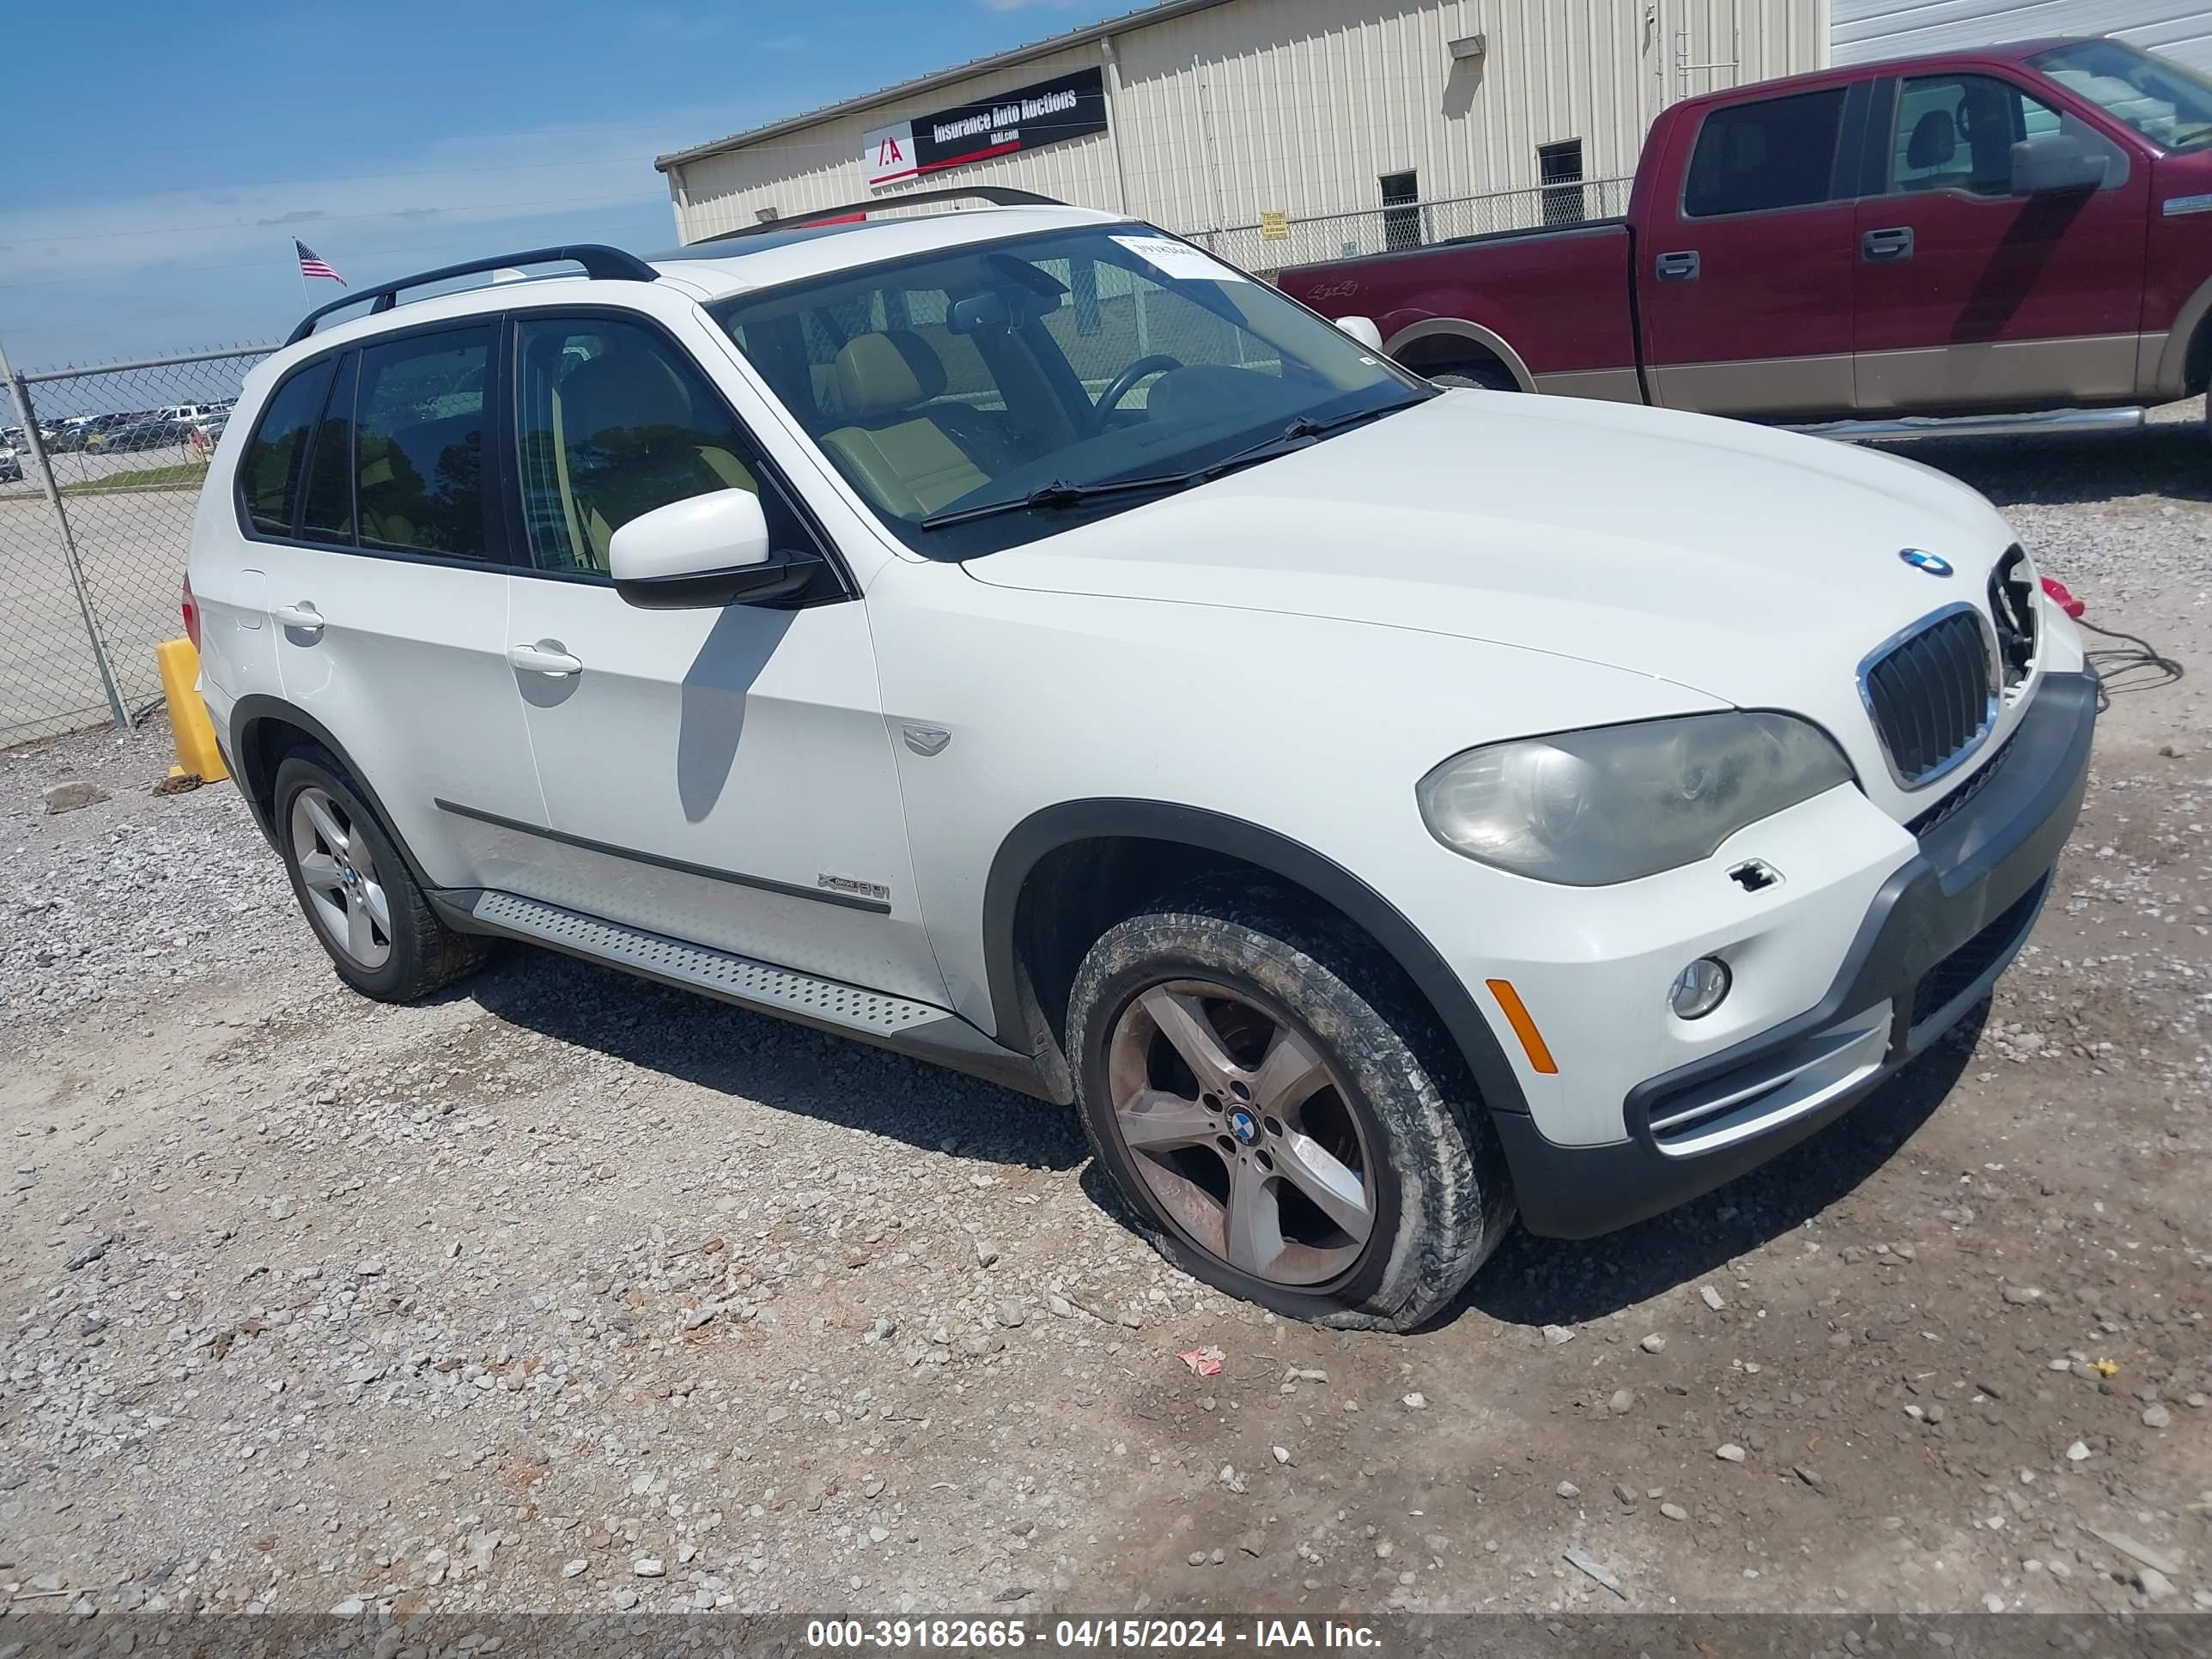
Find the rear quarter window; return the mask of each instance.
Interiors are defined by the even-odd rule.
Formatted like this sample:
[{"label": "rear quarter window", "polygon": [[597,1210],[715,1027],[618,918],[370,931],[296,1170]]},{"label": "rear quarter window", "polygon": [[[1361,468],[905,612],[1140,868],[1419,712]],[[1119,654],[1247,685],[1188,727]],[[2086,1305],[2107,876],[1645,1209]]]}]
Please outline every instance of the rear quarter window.
[{"label": "rear quarter window", "polygon": [[282,536],[291,532],[308,434],[323,409],[334,364],[327,360],[297,369],[278,386],[262,414],[242,458],[239,471],[240,504],[252,529],[264,534]]}]

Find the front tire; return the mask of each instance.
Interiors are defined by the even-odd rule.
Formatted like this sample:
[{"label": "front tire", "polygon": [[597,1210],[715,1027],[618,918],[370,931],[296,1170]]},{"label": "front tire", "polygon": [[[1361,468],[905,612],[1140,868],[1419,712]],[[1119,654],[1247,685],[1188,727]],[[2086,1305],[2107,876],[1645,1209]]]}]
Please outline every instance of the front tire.
[{"label": "front tire", "polygon": [[1419,371],[1435,384],[1443,386],[1518,392],[1521,387],[1510,372],[1494,361],[1450,364]]},{"label": "front tire", "polygon": [[1448,1304],[1497,1246],[1515,1214],[1499,1144],[1431,1017],[1395,985],[1388,964],[1350,931],[1292,918],[1267,896],[1216,887],[1195,890],[1109,929],[1084,959],[1070,995],[1068,1044],[1078,1070],[1078,1106],[1095,1155],[1150,1242],[1177,1266],[1224,1291],[1290,1316],[1340,1328],[1410,1330]]},{"label": "front tire", "polygon": [[361,994],[382,1001],[405,1002],[422,997],[476,969],[489,955],[488,941],[449,929],[431,908],[387,833],[333,758],[319,749],[301,748],[283,759],[275,779],[274,802],[277,840],[296,899],[341,978]]}]

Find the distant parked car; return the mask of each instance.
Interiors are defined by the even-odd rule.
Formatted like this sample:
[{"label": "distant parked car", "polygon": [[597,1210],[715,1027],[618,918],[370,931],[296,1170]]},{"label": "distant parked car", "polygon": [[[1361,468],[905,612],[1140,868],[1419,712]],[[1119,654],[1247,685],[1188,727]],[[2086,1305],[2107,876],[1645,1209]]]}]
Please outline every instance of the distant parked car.
[{"label": "distant parked car", "polygon": [[115,428],[99,435],[92,446],[105,453],[138,451],[180,446],[191,423],[165,416],[159,416]]},{"label": "distant parked car", "polygon": [[0,447],[0,483],[15,483],[22,481],[24,476],[20,460],[15,452],[11,448]]}]

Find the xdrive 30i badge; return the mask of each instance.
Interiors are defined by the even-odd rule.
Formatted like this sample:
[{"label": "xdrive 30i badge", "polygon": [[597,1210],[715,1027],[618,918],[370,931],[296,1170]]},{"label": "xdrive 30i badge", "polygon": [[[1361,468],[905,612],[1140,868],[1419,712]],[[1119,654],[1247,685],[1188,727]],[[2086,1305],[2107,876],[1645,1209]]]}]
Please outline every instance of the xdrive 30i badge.
[{"label": "xdrive 30i badge", "polygon": [[1906,564],[1933,576],[1948,578],[1954,574],[1954,565],[1940,556],[1918,548],[1905,548],[1899,550],[1898,556]]}]

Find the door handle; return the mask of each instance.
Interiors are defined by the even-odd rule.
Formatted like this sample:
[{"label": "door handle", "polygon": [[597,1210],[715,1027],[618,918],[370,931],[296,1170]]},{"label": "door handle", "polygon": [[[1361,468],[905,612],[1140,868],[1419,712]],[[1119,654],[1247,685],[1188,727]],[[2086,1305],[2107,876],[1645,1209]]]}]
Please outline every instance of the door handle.
[{"label": "door handle", "polygon": [[1656,268],[1657,278],[1663,282],[1695,281],[1700,274],[1701,261],[1698,252],[1692,250],[1661,253],[1656,257]]},{"label": "door handle", "polygon": [[1915,233],[1911,226],[1869,230],[1863,235],[1861,242],[1863,258],[1870,262],[1892,262],[1911,258],[1914,252]]},{"label": "door handle", "polygon": [[507,648],[507,659],[515,668],[553,678],[564,678],[578,674],[583,665],[580,659],[567,653],[558,641],[544,640],[533,644],[515,644]]},{"label": "door handle", "polygon": [[270,615],[285,629],[318,637],[326,626],[325,621],[312,603],[302,601],[296,605],[280,605],[272,608]]}]

